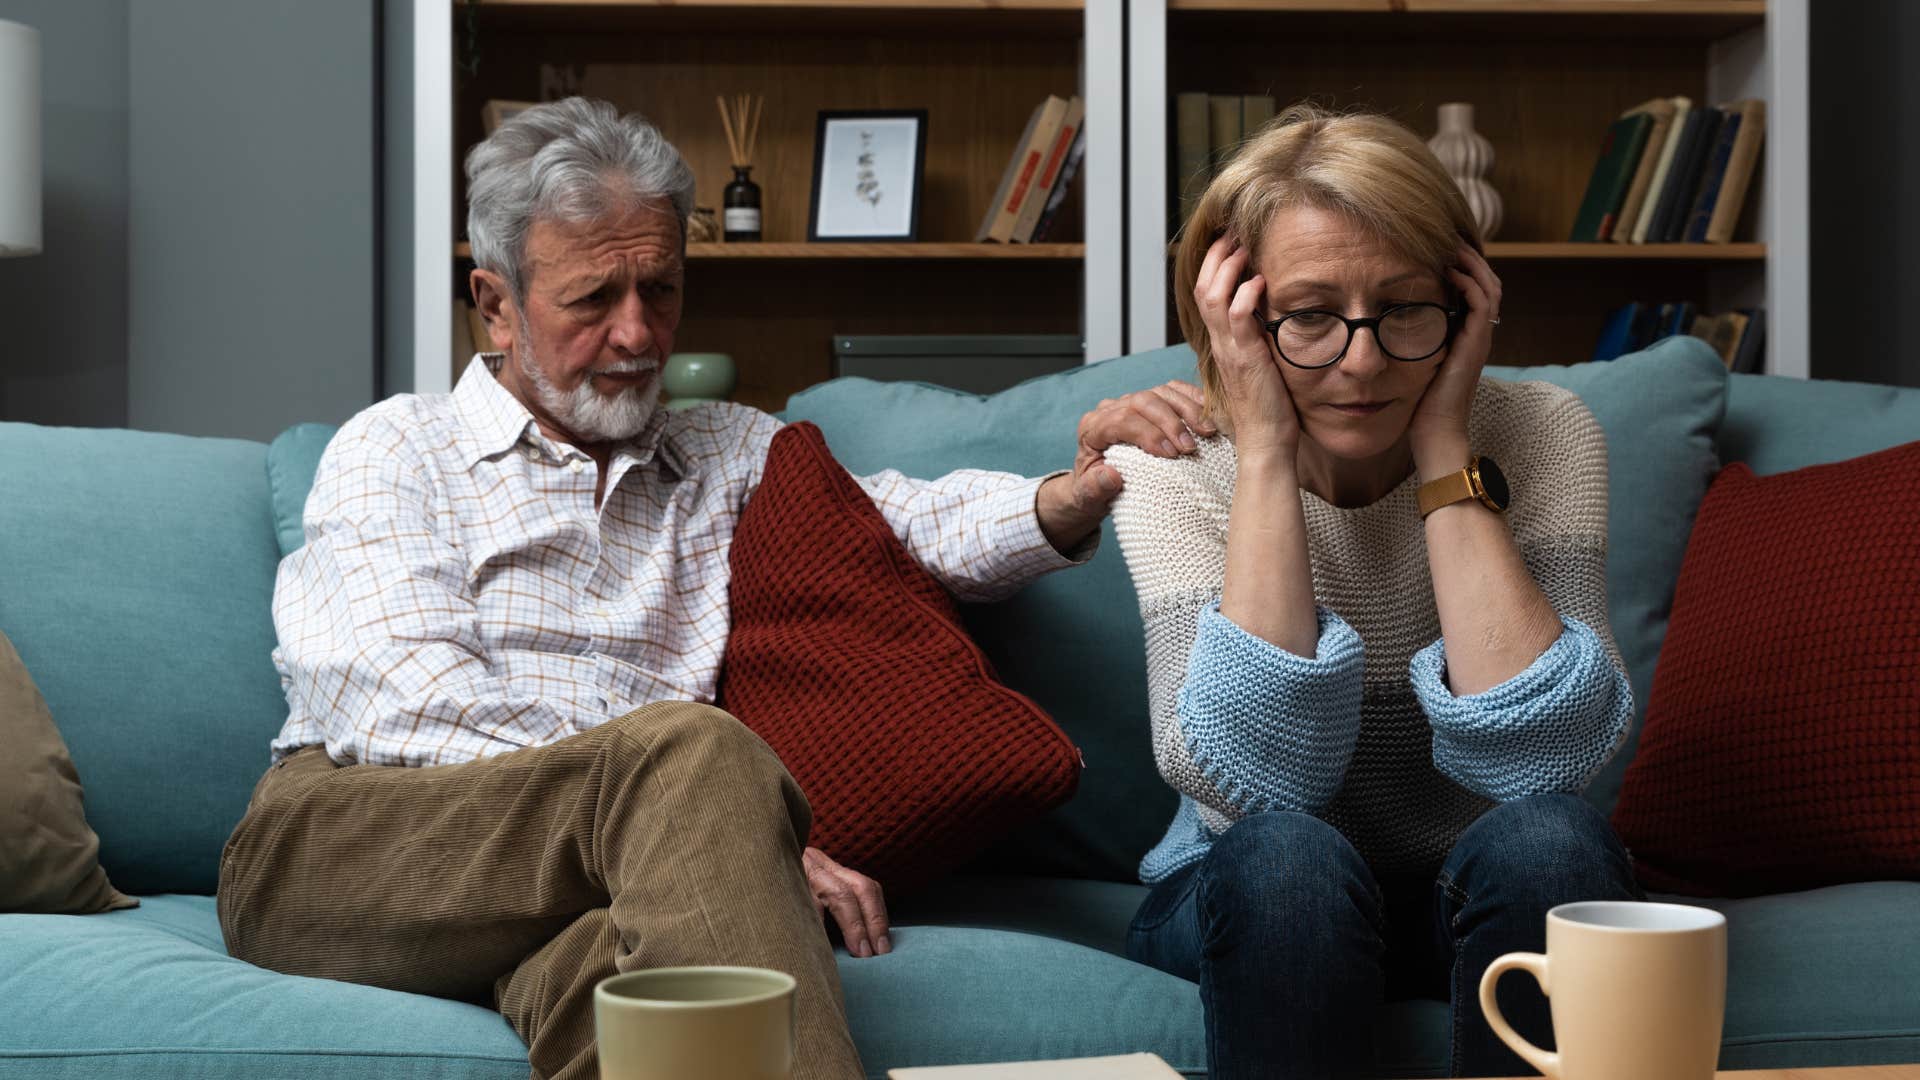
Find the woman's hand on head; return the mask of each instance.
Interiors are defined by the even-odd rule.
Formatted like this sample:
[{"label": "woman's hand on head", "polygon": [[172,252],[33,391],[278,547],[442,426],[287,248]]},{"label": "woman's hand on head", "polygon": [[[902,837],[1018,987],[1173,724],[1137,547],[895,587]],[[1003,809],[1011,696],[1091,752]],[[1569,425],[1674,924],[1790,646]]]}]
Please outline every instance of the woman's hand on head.
[{"label": "woman's hand on head", "polygon": [[1250,251],[1232,238],[1224,235],[1211,245],[1195,281],[1194,298],[1209,335],[1211,349],[1225,396],[1224,406],[1232,427],[1238,457],[1271,453],[1291,462],[1297,450],[1301,422],[1262,323],[1266,282],[1258,272],[1249,274]]},{"label": "woman's hand on head", "polygon": [[1457,264],[1447,270],[1448,279],[1465,300],[1466,314],[1415,411],[1409,427],[1409,437],[1417,466],[1424,477],[1465,467],[1471,449],[1468,427],[1473,399],[1490,354],[1493,326],[1498,319],[1502,297],[1502,284],[1480,253],[1463,242],[1457,253]]}]

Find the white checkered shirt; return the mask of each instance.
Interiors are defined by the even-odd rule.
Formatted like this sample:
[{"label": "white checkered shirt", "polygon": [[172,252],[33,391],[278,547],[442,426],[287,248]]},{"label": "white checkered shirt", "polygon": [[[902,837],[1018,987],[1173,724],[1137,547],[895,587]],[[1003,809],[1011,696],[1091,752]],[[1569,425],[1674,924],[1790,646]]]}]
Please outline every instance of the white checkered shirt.
[{"label": "white checkered shirt", "polygon": [[[596,465],[579,450],[542,436],[531,415],[492,375],[498,356],[476,357],[451,395],[399,395],[359,413],[338,431],[320,462],[304,516],[305,545],[280,563],[273,604],[279,645],[274,654],[291,714],[272,747],[275,760],[300,747],[323,743],[335,762],[414,766],[459,762],[557,741],[656,700],[713,701],[729,626],[729,546],[741,511],[761,479],[769,444],[781,422],[754,409],[726,403],[655,413],[643,432],[613,453],[602,506],[595,508]],[[1034,507],[1039,480],[965,469],[928,482],[889,471],[859,480],[913,556],[956,596],[972,601],[1002,598],[1049,571],[1084,561],[1097,537],[1070,559],[1057,554],[1040,530]]]}]

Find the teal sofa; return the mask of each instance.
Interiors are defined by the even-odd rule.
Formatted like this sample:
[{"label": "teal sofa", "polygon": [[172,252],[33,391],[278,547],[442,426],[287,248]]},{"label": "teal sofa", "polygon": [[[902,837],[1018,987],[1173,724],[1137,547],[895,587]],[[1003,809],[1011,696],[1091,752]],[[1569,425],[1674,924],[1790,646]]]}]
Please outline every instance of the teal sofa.
[{"label": "teal sofa", "polygon": [[[286,711],[269,657],[274,641],[268,607],[277,560],[299,541],[299,509],[330,428],[296,427],[273,444],[0,424],[0,622],[39,683],[73,752],[110,877],[143,900],[137,909],[88,917],[0,915],[0,1078],[526,1077],[522,1045],[498,1015],[478,1006],[270,973],[225,956],[212,900],[221,845],[240,814]],[[921,896],[896,898],[897,947],[889,957],[841,962],[851,1024],[873,1077],[905,1065],[1154,1051],[1189,1076],[1205,1075],[1202,1015],[1195,985],[1123,959],[1124,929],[1142,895],[1132,868],[1170,818],[1174,799],[1155,774],[1148,745],[1141,627],[1121,556],[1110,535],[1092,566],[1051,577],[1010,601],[967,613],[1003,678],[1045,705],[1083,748],[1088,766],[1074,801]],[[1638,700],[1645,702],[1693,512],[1720,461],[1747,460],[1764,474],[1851,456],[1920,437],[1920,391],[1726,374],[1708,349],[1687,339],[1605,364],[1495,371],[1501,377],[1547,378],[1583,395],[1608,433],[1613,473],[1609,600]],[[1920,1061],[1920,883],[1874,882],[1722,903],[1731,928],[1730,988],[1722,1065],[1728,1068]],[[1039,379],[988,399],[917,385],[838,380],[794,397],[787,416],[817,422],[849,468],[933,475],[963,464],[1035,474],[1069,463],[1075,419],[1100,399],[1191,373],[1191,354],[1175,347]],[[1376,1038],[1385,1076],[1441,1076],[1446,1056],[1446,1006],[1402,1001],[1384,1011]],[[1603,808],[1614,801],[1629,749],[1588,793]]]}]

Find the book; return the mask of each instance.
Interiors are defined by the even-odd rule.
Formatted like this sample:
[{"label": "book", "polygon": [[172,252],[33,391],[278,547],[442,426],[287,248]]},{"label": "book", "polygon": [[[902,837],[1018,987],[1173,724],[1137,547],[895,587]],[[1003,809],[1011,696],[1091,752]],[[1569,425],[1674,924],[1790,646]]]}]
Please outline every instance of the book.
[{"label": "book", "polygon": [[1012,242],[1016,223],[1029,199],[1033,197],[1043,166],[1067,114],[1069,102],[1055,95],[1050,95],[1045,102],[1020,153],[1020,159],[1011,184],[988,232],[987,239],[1003,243]]},{"label": "book", "polygon": [[1739,135],[1733,145],[1725,173],[1721,181],[1721,190],[1705,234],[1705,241],[1711,243],[1729,243],[1741,216],[1764,139],[1766,120],[1766,103],[1757,99],[1745,99],[1730,106],[1738,110],[1741,120]]},{"label": "book", "polygon": [[1638,302],[1630,302],[1610,313],[1603,327],[1594,351],[1590,359],[1594,362],[1612,361],[1630,350],[1632,328],[1641,306]]},{"label": "book", "polygon": [[1652,118],[1645,114],[1633,114],[1616,120],[1609,127],[1578,212],[1570,237],[1572,241],[1596,241],[1610,228],[1621,207],[1652,123]]},{"label": "book", "polygon": [[1677,96],[1672,99],[1675,105],[1674,116],[1668,127],[1665,143],[1662,147],[1650,184],[1629,240],[1634,243],[1646,243],[1660,194],[1663,190],[1692,108],[1691,98]]},{"label": "book", "polygon": [[1671,98],[1654,98],[1627,111],[1623,116],[1641,113],[1651,116],[1653,120],[1637,167],[1618,216],[1602,239],[1617,243],[1630,242],[1633,228],[1638,219],[1659,160],[1668,140],[1667,136],[1676,112],[1676,101]]},{"label": "book", "polygon": [[1083,124],[1073,143],[1059,177],[1035,226],[1031,242],[1038,243],[1047,240],[1081,166],[1085,151],[1085,129]]},{"label": "book", "polygon": [[1117,1056],[1017,1063],[896,1068],[888,1070],[889,1080],[1179,1080],[1180,1075],[1154,1053],[1137,1053]]},{"label": "book", "polygon": [[1242,106],[1241,139],[1252,135],[1274,118],[1275,112],[1275,99],[1269,95],[1242,95],[1241,100]]},{"label": "book", "polygon": [[1759,374],[1764,364],[1765,308],[1757,308],[1744,311],[1748,319],[1744,333],[1740,337],[1731,371],[1744,374]]},{"label": "book", "polygon": [[1713,328],[1713,333],[1708,342],[1720,355],[1727,368],[1731,372],[1736,359],[1741,336],[1749,325],[1749,316],[1738,311],[1721,314]]},{"label": "book", "polygon": [[1729,111],[1721,125],[1702,171],[1700,183],[1681,237],[1685,242],[1704,242],[1708,228],[1743,116],[1737,111]]},{"label": "book", "polygon": [[1648,242],[1677,243],[1683,234],[1688,212],[1696,195],[1701,175],[1725,114],[1720,109],[1703,106],[1693,112],[1700,117],[1700,122],[1681,151],[1669,178],[1668,192],[1673,198],[1662,203],[1661,216],[1656,221]]},{"label": "book", "polygon": [[1233,95],[1210,95],[1208,99],[1210,160],[1212,171],[1216,175],[1237,149],[1243,134],[1241,127],[1243,121],[1241,98]]},{"label": "book", "polygon": [[1212,173],[1209,129],[1210,119],[1208,94],[1196,92],[1182,92],[1175,97],[1175,189],[1179,198],[1179,220],[1184,224],[1210,181]]},{"label": "book", "polygon": [[975,242],[981,242],[988,240],[1012,189],[1017,175],[1027,160],[1026,151],[1048,103],[1044,102],[1033,110],[1023,132],[1016,143],[996,191],[975,234]]},{"label": "book", "polygon": [[1657,193],[1650,193],[1649,199],[1653,207],[1646,234],[1645,243],[1659,243],[1664,240],[1664,222],[1672,215],[1674,202],[1678,197],[1676,192],[1687,166],[1687,156],[1692,146],[1700,137],[1701,129],[1714,111],[1702,105],[1690,110],[1671,161]]},{"label": "book", "polygon": [[1077,95],[1069,99],[1068,106],[1058,129],[1052,138],[1039,174],[1013,225],[1010,238],[1012,242],[1028,243],[1048,199],[1064,168],[1065,162],[1084,119],[1084,103]]}]

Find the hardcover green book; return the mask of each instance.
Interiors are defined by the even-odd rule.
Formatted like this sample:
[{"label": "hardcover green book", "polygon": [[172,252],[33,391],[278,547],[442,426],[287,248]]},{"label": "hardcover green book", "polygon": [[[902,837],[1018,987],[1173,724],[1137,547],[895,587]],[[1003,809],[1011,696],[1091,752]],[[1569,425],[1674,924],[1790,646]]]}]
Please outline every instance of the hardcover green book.
[{"label": "hardcover green book", "polygon": [[1654,121],[1647,113],[1636,113],[1618,119],[1609,127],[1570,236],[1571,241],[1599,241],[1603,229],[1620,210]]}]

